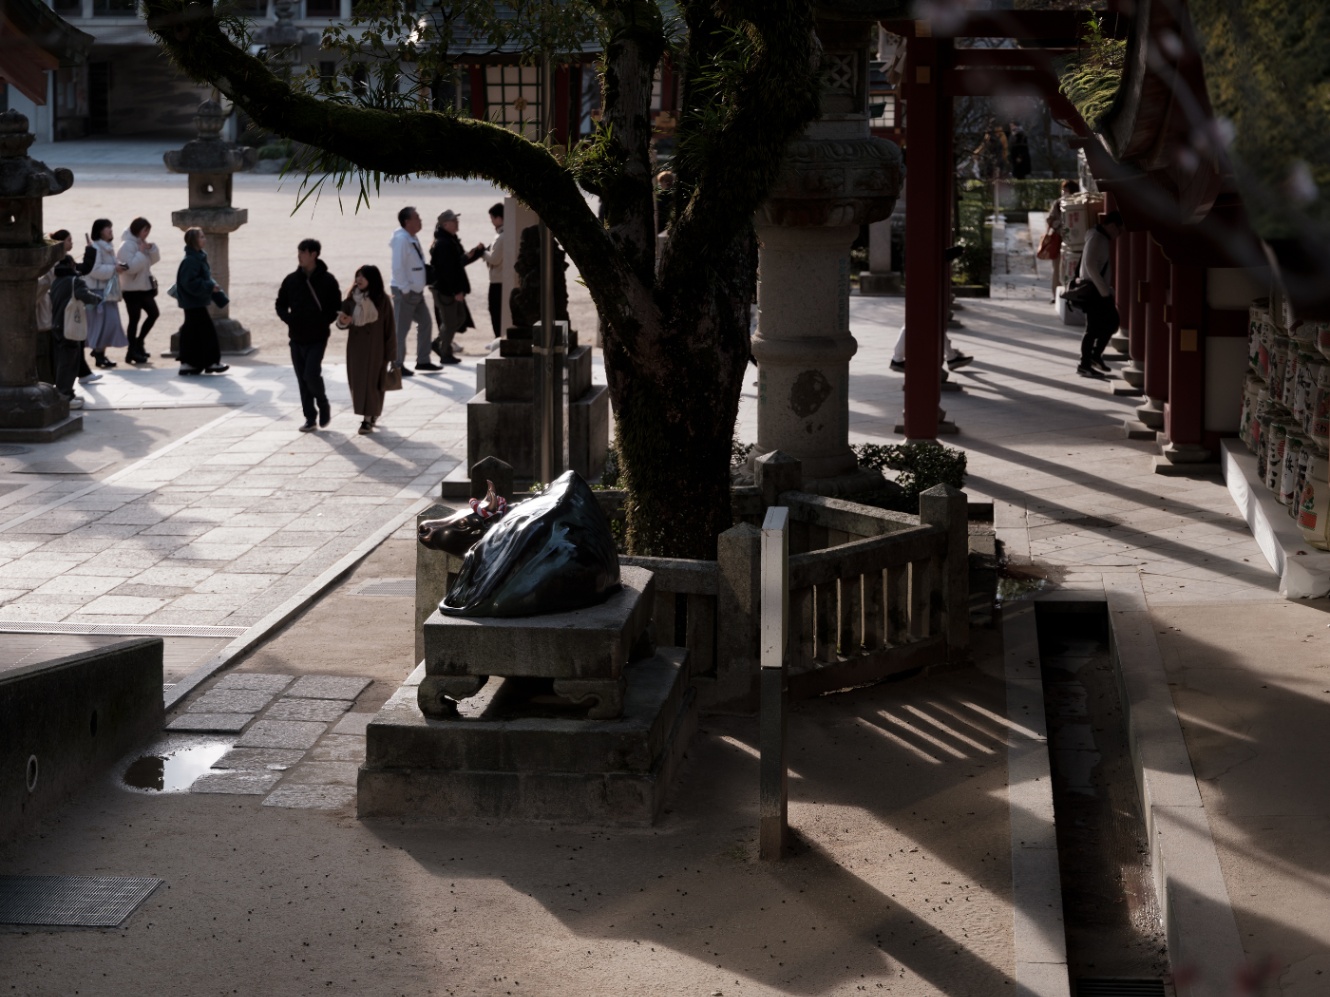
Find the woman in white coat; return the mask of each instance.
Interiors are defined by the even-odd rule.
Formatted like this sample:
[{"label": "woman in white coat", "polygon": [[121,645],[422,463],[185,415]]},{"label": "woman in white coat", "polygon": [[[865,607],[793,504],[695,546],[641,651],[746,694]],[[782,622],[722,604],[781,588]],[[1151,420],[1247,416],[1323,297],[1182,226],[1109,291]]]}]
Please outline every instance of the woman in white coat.
[{"label": "woman in white coat", "polygon": [[147,219],[140,217],[133,220],[123,236],[117,259],[126,268],[121,272],[120,285],[129,320],[127,333],[128,347],[125,359],[128,364],[142,364],[150,361],[143,342],[160,315],[156,303],[157,285],[150,268],[160,260],[160,252],[157,246],[149,240],[151,226]]},{"label": "woman in white coat", "polygon": [[119,312],[120,291],[119,282],[128,267],[117,260],[113,243],[113,225],[108,219],[97,219],[93,224],[91,236],[87,238],[83,261],[78,270],[86,279],[87,287],[103,297],[102,303],[88,308],[88,348],[98,368],[111,368],[119,366],[104,355],[107,348],[128,345]]}]

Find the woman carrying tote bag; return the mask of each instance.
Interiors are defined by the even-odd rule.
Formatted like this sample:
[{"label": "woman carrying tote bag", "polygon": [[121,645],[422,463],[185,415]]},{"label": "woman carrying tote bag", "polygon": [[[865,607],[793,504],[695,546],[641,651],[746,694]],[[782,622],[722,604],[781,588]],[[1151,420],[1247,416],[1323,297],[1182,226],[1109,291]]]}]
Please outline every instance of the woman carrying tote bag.
[{"label": "woman carrying tote bag", "polygon": [[[383,408],[388,368],[394,365],[396,358],[396,327],[391,299],[385,294],[382,275],[376,266],[366,265],[357,270],[351,292],[341,305],[337,320],[337,327],[348,330],[347,349],[347,372],[355,413],[363,415],[359,434],[371,433]],[[394,371],[398,379],[397,384],[400,388],[400,373]]]},{"label": "woman carrying tote bag", "polygon": [[91,236],[85,236],[86,245],[82,264],[77,268],[86,278],[87,287],[102,298],[101,303],[89,308],[89,325],[88,348],[98,368],[113,368],[119,365],[105,357],[107,348],[128,346],[128,341],[120,318],[119,303],[121,299],[120,277],[129,267],[117,260],[112,239],[114,234],[112,223],[106,219],[98,219],[93,222]]}]

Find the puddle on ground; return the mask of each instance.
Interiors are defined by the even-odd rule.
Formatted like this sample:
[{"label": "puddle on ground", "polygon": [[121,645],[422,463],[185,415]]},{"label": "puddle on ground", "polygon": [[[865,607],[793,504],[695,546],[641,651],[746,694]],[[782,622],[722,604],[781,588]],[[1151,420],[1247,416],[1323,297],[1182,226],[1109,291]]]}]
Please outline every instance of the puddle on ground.
[{"label": "puddle on ground", "polygon": [[996,587],[996,601],[999,605],[1030,597],[1055,586],[1053,580],[1045,575],[1045,569],[1028,565],[1016,566],[1004,563],[999,566]]},{"label": "puddle on ground", "polygon": [[120,778],[123,787],[135,791],[151,793],[172,793],[187,792],[195,780],[210,771],[212,765],[231,748],[231,741],[210,741],[202,742],[157,744],[146,754],[139,756],[130,762]]}]

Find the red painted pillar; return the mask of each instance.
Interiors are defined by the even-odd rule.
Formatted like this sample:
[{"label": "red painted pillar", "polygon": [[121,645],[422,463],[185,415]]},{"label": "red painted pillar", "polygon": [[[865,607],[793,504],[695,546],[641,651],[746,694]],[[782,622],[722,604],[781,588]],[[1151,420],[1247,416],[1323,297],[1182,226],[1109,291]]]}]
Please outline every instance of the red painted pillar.
[{"label": "red painted pillar", "polygon": [[1199,266],[1172,264],[1170,268],[1170,289],[1168,297],[1168,387],[1164,431],[1172,448],[1184,447],[1203,450],[1205,390],[1204,337],[1205,303],[1205,269]]},{"label": "red painted pillar", "polygon": [[911,440],[936,440],[940,397],[939,364],[946,317],[946,269],[942,257],[948,233],[946,223],[953,171],[949,151],[950,98],[943,93],[943,78],[951,42],[930,37],[909,38],[904,85],[906,108],[906,266],[907,274],[905,299],[906,357],[904,422],[905,436]]},{"label": "red painted pillar", "polygon": [[1130,273],[1127,295],[1118,301],[1124,302],[1129,313],[1127,324],[1129,335],[1129,352],[1132,359],[1137,365],[1143,365],[1145,354],[1145,302],[1143,285],[1147,279],[1147,259],[1148,233],[1144,231],[1136,231],[1126,234],[1120,241],[1128,246],[1128,252]]},{"label": "red painted pillar", "polygon": [[1169,355],[1168,328],[1165,321],[1165,313],[1170,271],[1170,265],[1160,245],[1152,238],[1148,242],[1145,318],[1145,367],[1143,388],[1147,397],[1145,403],[1137,411],[1138,417],[1150,429],[1163,430],[1163,407],[1168,398],[1168,373]]},{"label": "red painted pillar", "polygon": [[1131,239],[1129,234],[1124,231],[1113,242],[1114,301],[1118,304],[1122,334],[1129,338],[1130,332],[1130,310],[1129,306],[1131,279],[1130,265],[1131,247]]}]

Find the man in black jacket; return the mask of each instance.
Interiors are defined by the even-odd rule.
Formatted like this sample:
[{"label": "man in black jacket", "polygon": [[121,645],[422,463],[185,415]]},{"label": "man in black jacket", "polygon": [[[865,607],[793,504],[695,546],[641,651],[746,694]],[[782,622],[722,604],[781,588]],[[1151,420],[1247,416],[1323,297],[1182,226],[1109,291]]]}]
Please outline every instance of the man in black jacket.
[{"label": "man in black jacket", "polygon": [[459,216],[451,210],[446,210],[439,215],[431,252],[431,263],[435,277],[434,291],[441,333],[437,348],[443,364],[455,364],[461,361],[453,352],[453,339],[457,332],[472,325],[465,299],[471,288],[465,270],[467,265],[482,257],[484,253],[483,242],[469,251],[463,251],[458,234]]},{"label": "man in black jacket", "polygon": [[306,423],[300,428],[303,433],[329,425],[331,413],[321,373],[321,365],[332,324],[335,320],[341,303],[340,289],[337,281],[320,258],[321,245],[316,239],[306,239],[298,244],[298,268],[284,279],[275,303],[277,315],[288,326],[291,356],[297,379]]}]

